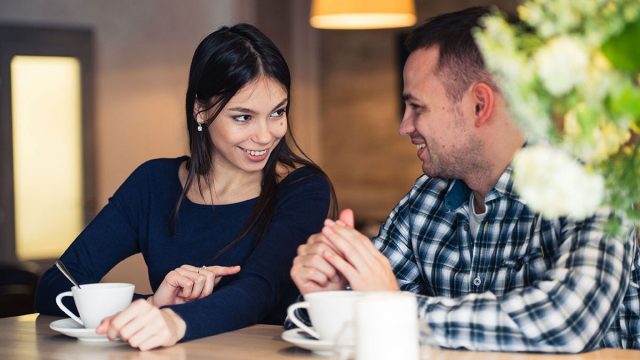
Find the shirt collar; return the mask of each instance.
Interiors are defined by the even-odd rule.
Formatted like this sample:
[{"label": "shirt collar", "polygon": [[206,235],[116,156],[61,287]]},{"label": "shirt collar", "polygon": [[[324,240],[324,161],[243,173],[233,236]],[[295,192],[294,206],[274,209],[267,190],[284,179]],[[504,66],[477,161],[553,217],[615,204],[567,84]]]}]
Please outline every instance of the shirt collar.
[{"label": "shirt collar", "polygon": [[[487,194],[485,198],[486,203],[502,197],[518,198],[513,186],[512,166],[510,163],[499,178],[497,182],[491,190]],[[455,179],[451,182],[445,196],[445,204],[448,210],[453,211],[457,209],[468,201],[471,194],[471,190],[463,181]]]}]

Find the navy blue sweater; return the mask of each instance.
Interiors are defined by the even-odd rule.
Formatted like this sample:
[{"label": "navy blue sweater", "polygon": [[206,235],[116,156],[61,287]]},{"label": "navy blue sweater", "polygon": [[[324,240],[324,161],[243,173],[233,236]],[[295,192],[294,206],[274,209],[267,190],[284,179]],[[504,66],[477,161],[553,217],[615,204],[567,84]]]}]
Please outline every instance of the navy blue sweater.
[{"label": "navy blue sweater", "polygon": [[[234,247],[215,259],[217,252],[234,239],[243,228],[258,199],[252,199],[228,205],[200,205],[185,199],[182,203],[173,237],[168,222],[182,188],[178,175],[179,166],[187,157],[175,159],[160,159],[148,161],[135,170],[110,199],[108,203],[64,253],[61,259],[80,284],[99,282],[108,271],[125,258],[140,252],[145,260],[152,289],[156,290],[168,272],[184,264],[198,265],[242,266],[240,273],[223,278],[210,296],[190,303],[168,306],[185,320],[187,326],[184,340],[198,338],[236,329],[257,323],[282,323],[286,314],[286,307],[297,299],[298,291],[288,275],[298,246],[306,241],[309,235],[319,231],[327,214],[329,205],[329,185],[325,178],[314,169],[304,167],[293,171],[278,184],[277,204],[273,219],[261,240],[256,244],[253,230]],[[38,286],[35,302],[37,311],[44,314],[63,315],[55,303],[56,295],[70,289],[70,284],[56,268],[52,266],[43,276]]]}]

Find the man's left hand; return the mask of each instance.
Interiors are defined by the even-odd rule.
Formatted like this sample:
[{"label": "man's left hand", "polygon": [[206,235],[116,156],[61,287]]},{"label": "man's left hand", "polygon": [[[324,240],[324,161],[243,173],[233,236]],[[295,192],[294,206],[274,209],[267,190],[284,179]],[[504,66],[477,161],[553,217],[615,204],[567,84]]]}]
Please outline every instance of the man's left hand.
[{"label": "man's left hand", "polygon": [[338,219],[336,222],[326,221],[321,233],[343,254],[344,258],[333,252],[326,252],[322,255],[345,277],[353,290],[362,291],[399,291],[398,284],[388,259],[378,251],[369,238]]}]

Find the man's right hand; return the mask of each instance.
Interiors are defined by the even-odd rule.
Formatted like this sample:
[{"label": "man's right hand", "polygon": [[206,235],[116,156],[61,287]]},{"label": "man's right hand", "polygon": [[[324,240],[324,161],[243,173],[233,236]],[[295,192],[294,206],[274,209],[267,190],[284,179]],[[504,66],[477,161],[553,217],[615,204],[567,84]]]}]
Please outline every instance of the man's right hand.
[{"label": "man's right hand", "polygon": [[[323,255],[327,252],[333,253],[339,256],[344,257],[324,236],[321,232],[309,237],[307,243],[298,247],[298,254],[293,262],[293,266],[290,273],[293,280],[302,295],[309,293],[321,291],[344,290],[347,284],[346,279],[327,261]],[[355,226],[353,212],[349,209],[341,211],[340,218],[341,221],[351,227]]]}]

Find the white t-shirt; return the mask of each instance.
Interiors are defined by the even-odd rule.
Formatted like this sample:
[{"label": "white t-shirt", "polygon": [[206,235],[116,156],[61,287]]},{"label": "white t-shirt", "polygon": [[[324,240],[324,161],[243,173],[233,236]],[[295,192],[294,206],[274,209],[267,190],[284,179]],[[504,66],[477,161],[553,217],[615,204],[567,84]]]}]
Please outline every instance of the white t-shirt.
[{"label": "white t-shirt", "polygon": [[479,214],[475,212],[474,199],[474,194],[475,193],[471,192],[469,203],[469,222],[471,234],[474,240],[477,238],[480,225],[486,214],[486,206],[484,212]]}]

